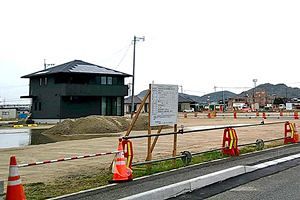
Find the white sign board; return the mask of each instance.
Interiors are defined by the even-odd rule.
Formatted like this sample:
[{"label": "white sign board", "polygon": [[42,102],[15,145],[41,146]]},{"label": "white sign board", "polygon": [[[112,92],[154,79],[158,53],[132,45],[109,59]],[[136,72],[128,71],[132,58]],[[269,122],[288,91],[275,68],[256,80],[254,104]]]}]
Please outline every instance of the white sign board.
[{"label": "white sign board", "polygon": [[151,84],[151,88],[151,102],[150,100],[151,105],[150,126],[168,125],[172,125],[177,124],[178,106],[178,87],[179,86],[175,85]]},{"label": "white sign board", "polygon": [[286,103],[286,110],[292,110],[293,108],[293,104],[291,103]]}]

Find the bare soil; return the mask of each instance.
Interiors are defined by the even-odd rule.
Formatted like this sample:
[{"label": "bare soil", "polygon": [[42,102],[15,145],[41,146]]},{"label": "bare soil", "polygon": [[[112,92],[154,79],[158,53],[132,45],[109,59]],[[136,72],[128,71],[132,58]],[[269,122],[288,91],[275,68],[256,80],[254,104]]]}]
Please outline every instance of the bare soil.
[{"label": "bare soil", "polygon": [[[19,148],[3,149],[0,150],[0,179],[7,180],[8,175],[9,157],[16,154],[18,164],[47,160],[86,154],[116,151],[118,143],[118,137],[102,137],[90,139],[65,141],[40,145],[36,145]],[[50,164],[37,166],[33,166],[19,169],[23,183],[50,182],[60,177],[64,177],[79,174],[96,172],[104,168],[108,168],[114,156],[109,155],[100,157],[69,161]],[[184,151],[198,152],[221,147],[223,130],[216,130],[212,131],[191,133],[182,135],[178,135],[177,155]],[[265,140],[283,137],[284,132],[284,128],[283,124],[270,125],[242,128],[236,128],[239,139],[239,144],[254,142],[259,138]],[[187,129],[192,126],[205,126],[218,125],[241,124],[249,123],[254,124],[261,122],[261,118],[245,118],[233,119],[229,117],[223,118],[206,119],[197,117],[189,116],[185,119],[181,115],[178,120],[178,127],[182,125]],[[93,123],[99,123],[102,119],[96,119],[88,118],[91,124],[78,120],[74,122],[67,122],[57,133],[71,134],[70,130],[74,131],[78,134],[82,134],[85,130],[89,133],[99,133],[97,125],[90,127]],[[159,138],[153,153],[153,159],[171,156],[173,147],[173,135]],[[134,150],[134,162],[145,160],[147,149],[147,138],[132,139]],[[123,125],[119,124],[119,120],[112,119],[105,122],[111,126],[122,129],[118,134],[124,135]],[[147,131],[133,131],[131,135],[147,134]],[[274,118],[265,120],[266,123],[270,122],[279,121],[281,119]],[[169,132],[173,129],[165,129],[164,132]],[[84,127],[76,127],[76,123],[83,126]],[[147,126],[142,120],[141,122],[143,126]],[[107,128],[102,128],[102,130],[107,130]]]},{"label": "bare soil", "polygon": [[[127,130],[130,124],[131,120],[129,117],[122,117],[116,116],[112,117],[104,116],[89,116],[87,117],[79,118],[75,120],[69,119],[65,120],[61,123],[56,125],[49,129],[43,132],[43,134],[52,135],[69,135],[88,134],[92,134],[115,133],[119,133]],[[132,130],[146,130],[148,126],[147,115],[141,115],[136,122]]]}]

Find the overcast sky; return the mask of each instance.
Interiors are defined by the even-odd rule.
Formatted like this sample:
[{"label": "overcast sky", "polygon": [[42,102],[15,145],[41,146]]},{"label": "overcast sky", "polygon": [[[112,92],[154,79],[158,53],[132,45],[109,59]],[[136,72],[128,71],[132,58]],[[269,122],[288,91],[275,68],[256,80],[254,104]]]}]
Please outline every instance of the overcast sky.
[{"label": "overcast sky", "polygon": [[258,79],[257,85],[268,82],[273,84],[284,83],[290,86],[300,87],[299,73],[300,57],[300,1],[278,1],[274,0],[266,1],[244,1],[238,0],[234,1],[166,0],[153,0],[149,1],[141,0],[106,0],[19,0],[0,0],[0,65],[1,69],[0,84],[0,98],[5,98],[7,102],[18,99],[22,95],[28,95],[28,79],[20,79],[21,76],[43,69],[43,60],[46,59],[47,63],[61,64],[76,59],[82,60],[132,74],[132,54],[133,48],[131,44],[134,35],[139,36],[145,36],[145,42],[139,42],[136,49],[136,93],[147,88],[149,83],[174,84],[182,85],[185,93],[200,95],[214,91],[213,87],[217,86],[219,91],[223,87],[234,92],[241,92],[243,87],[252,87],[254,78]]}]

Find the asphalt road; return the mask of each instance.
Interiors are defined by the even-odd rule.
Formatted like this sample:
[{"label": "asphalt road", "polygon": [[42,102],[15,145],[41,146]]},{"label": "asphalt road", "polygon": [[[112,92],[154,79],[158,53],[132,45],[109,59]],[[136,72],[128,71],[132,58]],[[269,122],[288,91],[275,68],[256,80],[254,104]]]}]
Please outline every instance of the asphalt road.
[{"label": "asphalt road", "polygon": [[234,199],[253,200],[262,200],[260,199],[269,200],[280,200],[284,199],[295,200],[300,200],[300,165],[297,166],[278,173],[265,177],[259,179],[240,186],[219,194],[207,199],[210,200],[230,200]]},{"label": "asphalt road", "polygon": [[193,192],[184,194],[172,199],[181,200],[196,200],[200,199],[219,200],[244,199],[248,200],[259,199],[295,199],[299,200],[300,194],[300,176],[299,172],[300,168],[300,159],[296,159],[291,161],[286,162],[249,173],[236,177],[193,191]]},{"label": "asphalt road", "polygon": [[59,199],[80,199],[84,200],[95,199],[101,199],[106,200],[117,199],[129,196],[164,186],[176,183],[193,178],[214,172],[224,169],[239,165],[253,165],[275,159],[281,157],[283,157],[300,152],[300,144],[296,144],[294,145],[288,146],[281,148],[258,152],[254,154],[247,155],[243,155],[238,157],[234,157],[218,161],[200,165],[190,167],[153,176],[125,183],[113,185],[109,187],[103,188],[98,189],[77,194]]}]

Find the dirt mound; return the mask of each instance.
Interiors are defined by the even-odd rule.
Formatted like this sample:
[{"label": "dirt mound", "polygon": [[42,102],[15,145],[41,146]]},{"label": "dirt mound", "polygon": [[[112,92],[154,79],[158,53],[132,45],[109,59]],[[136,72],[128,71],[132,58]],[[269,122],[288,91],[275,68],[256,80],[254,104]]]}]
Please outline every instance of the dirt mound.
[{"label": "dirt mound", "polygon": [[[87,117],[81,118],[74,120],[69,119],[65,120],[61,123],[43,132],[43,134],[62,135],[85,134],[91,134],[112,133],[116,133],[126,131],[130,125],[131,119],[126,117],[121,117],[113,116],[115,117],[105,116],[89,116]],[[143,115],[138,118],[133,130],[147,130],[148,126],[147,116]]]}]

